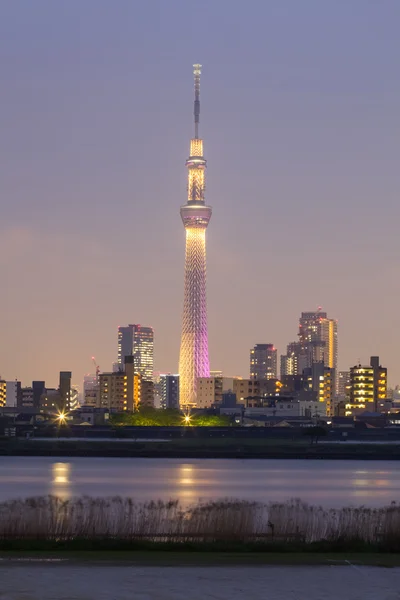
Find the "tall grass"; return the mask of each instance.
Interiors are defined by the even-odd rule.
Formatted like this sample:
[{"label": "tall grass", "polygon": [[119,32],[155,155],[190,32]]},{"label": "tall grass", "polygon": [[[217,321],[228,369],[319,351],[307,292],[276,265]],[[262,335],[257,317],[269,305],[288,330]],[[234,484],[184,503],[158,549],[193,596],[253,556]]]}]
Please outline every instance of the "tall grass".
[{"label": "tall grass", "polygon": [[131,499],[118,497],[104,498],[81,497],[65,500],[52,496],[45,496],[0,503],[0,540],[59,540],[94,539],[173,541],[211,541],[215,540],[258,541],[264,540],[289,542],[295,539],[308,543],[324,541],[331,542],[352,542],[357,541],[369,544],[388,544],[400,547],[400,505],[394,504],[380,509],[360,508],[327,509],[309,505],[299,500],[292,500],[286,503],[260,503],[235,500],[226,500],[195,505],[189,508],[183,508],[178,501],[137,503]]}]

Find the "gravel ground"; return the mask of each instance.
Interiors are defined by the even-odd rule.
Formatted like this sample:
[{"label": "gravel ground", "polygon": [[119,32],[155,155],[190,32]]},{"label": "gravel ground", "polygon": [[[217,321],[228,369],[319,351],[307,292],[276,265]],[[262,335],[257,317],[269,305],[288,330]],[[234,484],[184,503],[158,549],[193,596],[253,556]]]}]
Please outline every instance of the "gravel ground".
[{"label": "gravel ground", "polygon": [[196,567],[139,567],[135,566],[55,565],[4,563],[0,566],[0,600],[189,600],[249,600],[356,600],[400,600],[400,568],[389,569],[369,567],[338,566],[320,567]]}]

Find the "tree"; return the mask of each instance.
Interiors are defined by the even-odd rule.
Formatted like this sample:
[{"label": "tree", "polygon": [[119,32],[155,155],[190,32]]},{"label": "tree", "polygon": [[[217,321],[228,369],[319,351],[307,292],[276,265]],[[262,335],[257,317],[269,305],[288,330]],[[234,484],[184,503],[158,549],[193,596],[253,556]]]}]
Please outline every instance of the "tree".
[{"label": "tree", "polygon": [[156,409],[152,407],[139,407],[138,411],[113,414],[109,417],[111,425],[120,427],[127,426],[160,426],[164,427],[181,426],[186,425],[192,427],[214,427],[229,426],[231,423],[229,417],[216,415],[199,414],[195,413],[191,414],[189,420],[185,422],[185,417],[179,410],[173,409]]},{"label": "tree", "polygon": [[315,442],[316,446],[317,445],[319,438],[327,435],[327,431],[324,427],[318,426],[308,427],[304,432],[304,435],[310,437],[311,439],[311,445]]}]

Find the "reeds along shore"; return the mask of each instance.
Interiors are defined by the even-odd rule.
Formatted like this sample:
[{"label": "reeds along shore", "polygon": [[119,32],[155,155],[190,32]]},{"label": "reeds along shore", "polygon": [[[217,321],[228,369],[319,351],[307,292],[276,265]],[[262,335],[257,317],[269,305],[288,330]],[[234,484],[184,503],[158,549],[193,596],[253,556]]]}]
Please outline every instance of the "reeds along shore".
[{"label": "reeds along shore", "polygon": [[219,540],[286,542],[297,540],[307,544],[324,540],[331,543],[336,542],[357,541],[369,544],[388,544],[400,547],[400,505],[394,504],[380,509],[359,508],[325,509],[294,500],[284,503],[270,503],[266,504],[234,500],[226,500],[195,505],[189,508],[183,508],[178,501],[138,503],[131,499],[118,497],[106,498],[83,497],[66,500],[50,496],[0,502],[0,540],[50,540],[103,539],[196,542]]}]

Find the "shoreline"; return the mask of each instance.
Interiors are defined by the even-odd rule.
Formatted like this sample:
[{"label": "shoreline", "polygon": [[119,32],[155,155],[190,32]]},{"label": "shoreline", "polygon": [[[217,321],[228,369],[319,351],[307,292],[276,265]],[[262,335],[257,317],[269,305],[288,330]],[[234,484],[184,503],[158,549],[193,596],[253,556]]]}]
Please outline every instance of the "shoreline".
[{"label": "shoreline", "polygon": [[296,442],[274,443],[249,443],[242,441],[233,444],[231,440],[218,440],[218,442],[197,440],[192,441],[180,440],[175,443],[133,441],[130,443],[125,440],[112,442],[73,440],[75,439],[34,440],[18,439],[0,443],[0,457],[22,456],[43,457],[99,457],[110,458],[205,459],[261,459],[346,460],[376,460],[395,461],[400,460],[400,444],[389,444],[353,443],[347,446],[345,442],[338,444],[323,444],[313,445]]},{"label": "shoreline", "polygon": [[271,566],[286,566],[291,567],[300,566],[359,566],[365,566],[387,568],[393,568],[400,567],[400,554],[369,552],[360,553],[348,552],[317,552],[269,552],[265,553],[196,551],[192,552],[163,551],[62,551],[0,551],[0,569],[23,565],[57,567],[76,565],[100,565],[104,567],[120,566],[163,567],[194,567],[213,568],[235,566],[243,566],[257,568]]}]

